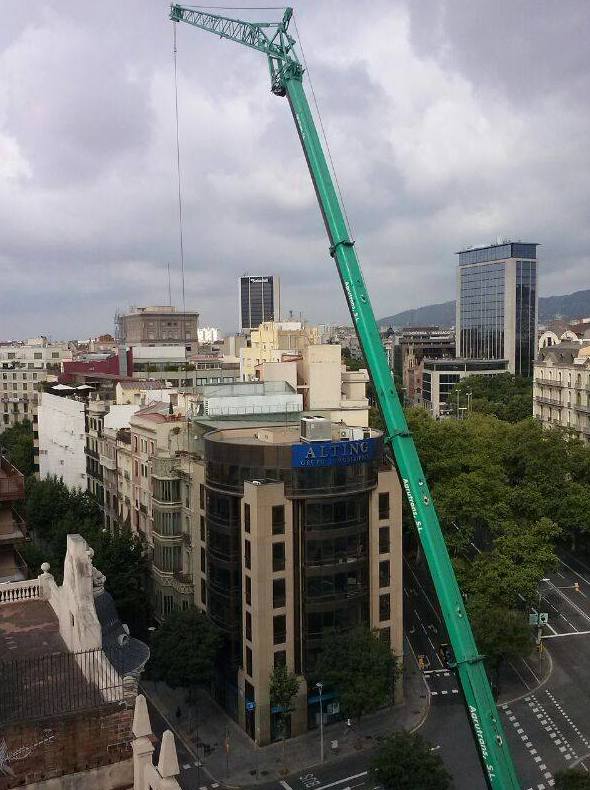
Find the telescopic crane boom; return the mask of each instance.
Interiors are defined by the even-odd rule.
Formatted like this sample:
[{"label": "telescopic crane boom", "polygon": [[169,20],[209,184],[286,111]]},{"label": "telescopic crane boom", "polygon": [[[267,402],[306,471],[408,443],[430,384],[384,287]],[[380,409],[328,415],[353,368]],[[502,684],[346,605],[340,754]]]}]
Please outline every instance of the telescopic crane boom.
[{"label": "telescopic crane boom", "polygon": [[267,56],[273,93],[288,99],[311,176],[330,242],[330,255],[334,258],[361,347],[365,357],[385,426],[385,439],[393,451],[436,591],[451,643],[458,673],[480,756],[489,786],[495,790],[516,790],[520,787],[497,710],[486,675],[482,657],[478,652],[423,470],[394,385],[356,253],[318,135],[302,84],[304,70],[294,51],[295,41],[287,32],[293,9],[287,8],[280,22],[250,22],[233,19],[173,4],[169,16],[175,22],[183,22],[260,51]]}]

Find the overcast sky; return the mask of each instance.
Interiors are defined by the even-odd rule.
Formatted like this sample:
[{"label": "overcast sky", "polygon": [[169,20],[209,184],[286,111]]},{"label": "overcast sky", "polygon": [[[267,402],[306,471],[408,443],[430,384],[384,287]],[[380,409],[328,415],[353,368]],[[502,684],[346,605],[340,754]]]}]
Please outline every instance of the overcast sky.
[{"label": "overcast sky", "polygon": [[[586,0],[463,0],[351,1],[301,0],[294,13],[377,317],[454,297],[456,249],[505,237],[539,242],[542,265],[541,295],[560,294],[590,287],[590,3]],[[0,33],[0,339],[45,334],[58,338],[84,337],[111,330],[115,308],[168,302],[167,264],[171,263],[173,300],[181,305],[178,233],[172,30],[167,4],[156,0],[103,0],[99,3],[37,0],[32,3],[3,3]],[[283,315],[289,308],[313,321],[346,321],[347,311],[287,102],[271,95],[264,56],[186,25],[178,25],[178,53],[182,188],[184,203],[186,306],[201,312],[201,324],[232,330],[237,326],[237,277],[244,272],[281,275]],[[280,18],[280,11],[263,11],[261,18]]]}]

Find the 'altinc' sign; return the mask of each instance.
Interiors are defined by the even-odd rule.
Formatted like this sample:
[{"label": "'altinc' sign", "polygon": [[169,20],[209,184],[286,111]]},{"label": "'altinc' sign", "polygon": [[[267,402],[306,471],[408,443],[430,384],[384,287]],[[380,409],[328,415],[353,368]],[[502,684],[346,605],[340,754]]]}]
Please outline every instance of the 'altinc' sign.
[{"label": "'altinc' sign", "polygon": [[355,441],[319,442],[304,443],[292,445],[292,467],[315,467],[344,466],[371,461],[375,457],[377,440],[369,438]]}]

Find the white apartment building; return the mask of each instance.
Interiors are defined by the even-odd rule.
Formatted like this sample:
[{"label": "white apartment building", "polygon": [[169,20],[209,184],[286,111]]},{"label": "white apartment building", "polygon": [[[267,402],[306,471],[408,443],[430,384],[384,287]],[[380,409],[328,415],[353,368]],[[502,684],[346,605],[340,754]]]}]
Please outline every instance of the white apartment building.
[{"label": "white apartment building", "polygon": [[85,400],[71,397],[64,397],[44,392],[40,393],[37,418],[39,453],[39,474],[42,479],[54,476],[61,478],[68,487],[86,489],[85,432]]},{"label": "white apartment building", "polygon": [[533,415],[547,427],[559,426],[573,430],[582,441],[590,443],[590,341],[585,346],[580,342],[567,341],[541,349],[534,366]]}]

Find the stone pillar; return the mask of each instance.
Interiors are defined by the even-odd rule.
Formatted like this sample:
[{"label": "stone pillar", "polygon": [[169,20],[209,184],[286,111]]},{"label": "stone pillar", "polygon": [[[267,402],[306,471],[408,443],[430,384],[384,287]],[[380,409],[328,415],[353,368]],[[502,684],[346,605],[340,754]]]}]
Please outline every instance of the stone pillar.
[{"label": "stone pillar", "polygon": [[44,562],[41,566],[42,573],[38,576],[40,590],[40,598],[47,601],[50,597],[50,582],[54,582],[54,578],[50,571],[50,563]]},{"label": "stone pillar", "polygon": [[145,790],[146,784],[146,770],[147,766],[152,767],[152,755],[154,751],[154,747],[150,739],[152,735],[151,725],[147,708],[146,698],[141,694],[136,697],[132,730],[134,737],[132,744],[134,775],[134,781],[133,790]]}]

